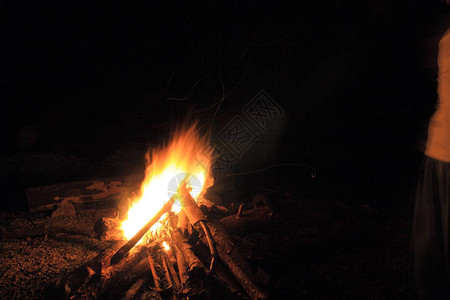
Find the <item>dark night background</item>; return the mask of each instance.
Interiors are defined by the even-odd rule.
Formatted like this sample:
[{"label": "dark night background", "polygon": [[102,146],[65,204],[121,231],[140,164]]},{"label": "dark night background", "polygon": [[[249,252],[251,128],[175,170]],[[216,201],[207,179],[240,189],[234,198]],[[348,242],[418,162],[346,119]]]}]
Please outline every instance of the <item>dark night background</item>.
[{"label": "dark night background", "polygon": [[[0,169],[3,209],[25,209],[24,188],[73,180],[133,173],[143,165],[143,154],[148,146],[160,144],[178,121],[184,120],[187,111],[207,125],[217,106],[205,109],[219,100],[222,94],[221,81],[227,94],[213,124],[220,128],[221,115],[237,110],[263,88],[286,112],[287,123],[276,139],[277,149],[259,168],[275,163],[308,164],[317,168],[317,178],[311,179],[306,168],[284,167],[270,169],[279,187],[304,193],[311,197],[370,205],[377,208],[391,210],[410,210],[415,178],[420,165],[424,134],[436,100],[433,37],[439,36],[438,15],[444,12],[444,5],[437,0],[360,1],[350,0],[328,0],[300,3],[293,1],[219,1],[165,1],[122,3],[110,0],[106,6],[91,1],[56,4],[44,1],[3,2],[1,12],[1,140]],[[186,98],[179,101],[167,98]]]}]

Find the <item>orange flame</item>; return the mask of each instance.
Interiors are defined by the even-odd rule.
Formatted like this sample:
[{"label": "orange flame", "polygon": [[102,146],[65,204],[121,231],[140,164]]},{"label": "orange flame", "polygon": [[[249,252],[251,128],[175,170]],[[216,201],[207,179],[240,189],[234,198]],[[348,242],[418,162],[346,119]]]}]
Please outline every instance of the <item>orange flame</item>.
[{"label": "orange flame", "polygon": [[164,241],[162,244],[165,250],[168,251],[170,250],[170,246],[167,244],[168,243]]},{"label": "orange flame", "polygon": [[[122,229],[126,238],[130,239],[157,213],[173,194],[177,193],[179,184],[184,180],[188,186],[192,187],[191,194],[195,200],[201,197],[207,187],[212,186],[212,177],[210,176],[211,156],[211,147],[209,147],[209,140],[198,132],[196,124],[185,130],[180,130],[176,131],[171,141],[167,147],[155,149],[150,153],[146,154],[147,165],[145,173],[145,178],[141,186],[140,195],[133,200],[133,203],[129,209],[127,219],[122,224]],[[173,211],[178,212],[181,210],[181,204],[177,201],[173,207]],[[151,230],[158,225],[154,225]]]}]

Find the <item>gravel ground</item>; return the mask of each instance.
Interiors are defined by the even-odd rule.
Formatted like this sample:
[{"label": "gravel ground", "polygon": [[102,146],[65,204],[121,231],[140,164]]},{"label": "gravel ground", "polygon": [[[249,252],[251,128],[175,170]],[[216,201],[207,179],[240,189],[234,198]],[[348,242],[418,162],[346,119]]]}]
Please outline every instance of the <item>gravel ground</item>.
[{"label": "gravel ground", "polygon": [[[263,231],[240,237],[264,252],[259,252],[258,265],[264,266],[259,272],[266,278],[267,284],[275,299],[413,299],[414,295],[408,279],[408,250],[409,222],[402,216],[387,216],[366,207],[350,207],[337,203],[321,203],[310,200],[298,200],[286,196],[282,200],[273,199],[267,203],[274,209],[274,225]],[[110,217],[111,210],[80,211],[76,218],[65,218],[53,219],[46,214],[4,213],[0,214],[0,223],[3,239],[0,243],[0,299],[40,299],[43,288],[50,284],[52,278],[65,273],[90,260],[107,247],[107,242],[99,241],[92,230],[94,222],[102,216]]]},{"label": "gravel ground", "polygon": [[9,213],[3,213],[0,218],[2,229],[2,242],[0,242],[0,299],[40,299],[43,288],[55,277],[81,265],[91,259],[108,246],[107,242],[100,241],[94,237],[93,224],[101,215],[110,215],[110,210],[94,210],[80,212],[76,218],[52,218],[43,214]]},{"label": "gravel ground", "polygon": [[0,273],[2,277],[0,281],[0,299],[34,299],[39,298],[42,288],[48,284],[50,280],[59,274],[66,271],[79,266],[87,260],[92,259],[97,253],[84,247],[67,242],[63,242],[50,239],[36,238],[32,240],[20,242],[4,242],[1,244],[3,253],[0,258]]}]

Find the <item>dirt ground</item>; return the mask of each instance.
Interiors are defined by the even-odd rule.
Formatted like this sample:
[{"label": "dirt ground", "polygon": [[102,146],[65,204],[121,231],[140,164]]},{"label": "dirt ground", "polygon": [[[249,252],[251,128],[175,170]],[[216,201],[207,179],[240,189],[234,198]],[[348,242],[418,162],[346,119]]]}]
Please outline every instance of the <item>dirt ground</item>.
[{"label": "dirt ground", "polygon": [[[415,296],[409,281],[408,262],[409,224],[407,217],[388,215],[367,206],[352,207],[342,203],[330,203],[296,198],[288,194],[280,194],[274,195],[265,195],[267,204],[274,210],[273,219],[269,227],[237,237],[248,246],[253,254],[251,261],[262,280],[275,299],[290,299],[294,298],[313,299],[411,299]],[[49,213],[37,213],[33,214],[21,212],[2,213],[0,219],[2,238],[0,245],[0,299],[41,299],[43,289],[50,284],[52,279],[73,269],[90,260],[107,247],[108,243],[97,239],[92,229],[95,221],[99,218],[111,214],[111,210],[86,210],[77,212],[76,218],[51,218]]]}]

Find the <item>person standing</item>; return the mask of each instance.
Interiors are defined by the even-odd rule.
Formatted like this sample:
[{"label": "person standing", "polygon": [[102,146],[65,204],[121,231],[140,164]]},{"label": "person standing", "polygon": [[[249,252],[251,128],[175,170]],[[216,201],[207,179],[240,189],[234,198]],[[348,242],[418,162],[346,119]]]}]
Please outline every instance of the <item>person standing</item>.
[{"label": "person standing", "polygon": [[[450,299],[450,223],[450,86],[450,27],[439,41],[438,60],[438,100],[434,114],[429,122],[428,135],[422,168],[419,177],[416,194],[412,233],[412,247],[414,276],[419,298],[424,299]],[[446,4],[450,5],[450,0],[445,0]]]}]

